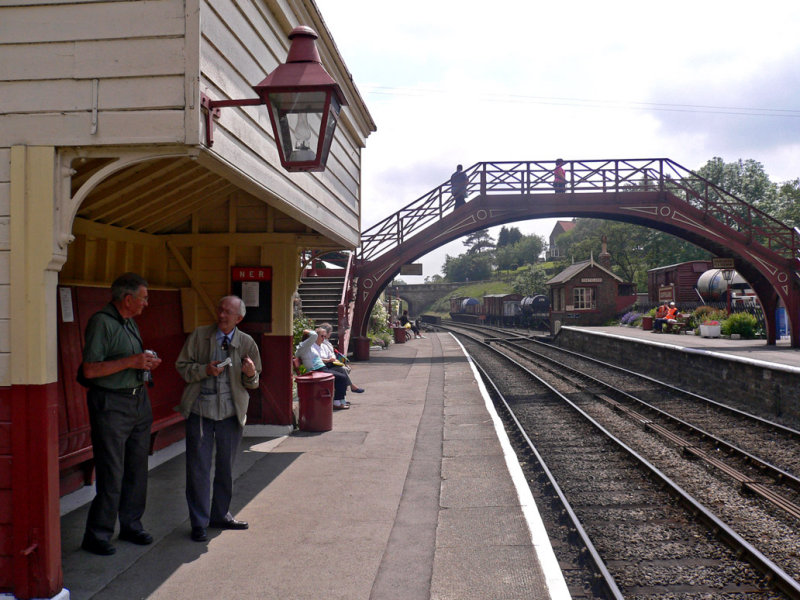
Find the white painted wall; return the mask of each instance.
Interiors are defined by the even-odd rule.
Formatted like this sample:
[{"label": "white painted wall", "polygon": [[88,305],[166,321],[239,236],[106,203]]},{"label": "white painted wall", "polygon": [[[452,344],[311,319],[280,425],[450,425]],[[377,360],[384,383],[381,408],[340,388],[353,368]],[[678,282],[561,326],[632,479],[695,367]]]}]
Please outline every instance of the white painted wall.
[{"label": "white painted wall", "polygon": [[[185,24],[183,0],[145,0],[116,2],[71,2],[0,7],[0,80],[3,84],[4,101],[0,121],[0,145],[7,146],[17,144],[63,146],[184,142],[184,34]],[[96,127],[92,123],[96,107]]]},{"label": "white painted wall", "polygon": [[284,2],[235,2],[231,0],[200,0],[200,91],[215,100],[255,98],[253,88],[287,58],[289,45],[288,34],[295,25],[308,25],[320,35],[317,44],[324,66],[342,86],[350,106],[345,107],[332,147],[326,171],[312,174],[288,174],[280,165],[267,110],[263,107],[222,108],[219,120],[214,125],[214,144],[211,152],[224,164],[233,166],[275,198],[280,209],[346,245],[355,246],[359,243],[360,223],[360,178],[361,150],[374,125],[351,84],[349,76],[313,3],[306,0],[292,0]]},{"label": "white painted wall", "polygon": [[9,240],[10,190],[10,148],[0,148],[0,386],[10,386],[10,375],[9,371],[10,359],[10,302],[9,291],[10,287]]},{"label": "white painted wall", "polygon": [[200,104],[200,92],[217,99],[256,97],[251,88],[287,58],[288,34],[295,25],[309,25],[321,35],[317,44],[325,66],[342,85],[350,107],[343,109],[326,172],[290,174],[281,169],[266,107],[225,108],[214,128],[215,145],[201,153],[205,165],[245,186],[258,197],[346,246],[356,246],[359,240],[361,148],[375,127],[312,0],[61,0],[57,2],[36,0],[14,6],[0,6],[0,82],[3,86],[3,102],[0,108],[0,148],[18,144],[69,147],[173,144],[204,145],[205,131]]},{"label": "white painted wall", "polygon": [[[201,164],[223,175],[253,195],[346,247],[359,244],[361,151],[375,126],[312,0],[29,0],[0,6],[0,83],[3,101],[0,105],[0,386],[9,385],[9,303],[10,147],[18,145],[61,148],[110,147],[147,151],[168,145],[193,149]],[[200,92],[217,99],[255,97],[252,88],[287,57],[291,28],[303,24],[321,34],[317,44],[324,66],[341,85],[350,106],[344,107],[325,173],[288,173],[281,168],[266,107],[225,108],[215,128],[214,148],[206,148],[203,114],[200,107]]]}]

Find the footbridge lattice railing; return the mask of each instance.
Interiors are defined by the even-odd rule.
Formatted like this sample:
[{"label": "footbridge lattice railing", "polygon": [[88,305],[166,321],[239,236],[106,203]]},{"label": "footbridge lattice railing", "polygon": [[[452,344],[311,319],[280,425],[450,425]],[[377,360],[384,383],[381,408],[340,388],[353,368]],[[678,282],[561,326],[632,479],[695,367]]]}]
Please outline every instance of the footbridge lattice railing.
[{"label": "footbridge lattice railing", "polygon": [[[567,179],[565,194],[608,192],[655,191],[668,192],[731,229],[747,235],[750,243],[760,244],[793,263],[795,269],[800,263],[800,230],[790,227],[670,159],[619,159],[566,161],[563,166]],[[372,260],[439,220],[455,208],[449,181],[435,188],[363,232],[358,257],[362,262]],[[475,195],[512,194],[529,195],[553,192],[553,177],[554,161],[522,161],[518,162],[483,162],[474,164],[465,171],[468,177],[468,197]]]}]

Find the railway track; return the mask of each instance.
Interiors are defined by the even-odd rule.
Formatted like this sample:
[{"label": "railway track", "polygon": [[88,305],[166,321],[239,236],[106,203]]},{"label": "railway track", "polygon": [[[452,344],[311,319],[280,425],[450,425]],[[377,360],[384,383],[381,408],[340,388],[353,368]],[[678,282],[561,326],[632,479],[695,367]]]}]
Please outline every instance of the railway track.
[{"label": "railway track", "polygon": [[[711,432],[708,423],[690,429],[691,421],[685,414],[676,418],[663,408],[638,398],[630,389],[645,389],[652,396],[659,396],[631,374],[608,376],[609,367],[583,362],[576,356],[556,361],[515,334],[458,325],[459,338],[481,368],[499,404],[504,406],[523,463],[544,518],[550,522],[552,540],[574,597],[700,598],[800,598],[800,547],[795,499],[794,466],[775,466],[752,450],[744,450]],[[767,422],[744,426],[743,416],[727,417],[727,427],[757,430],[748,444],[758,444],[769,429]],[[770,434],[787,448],[799,445],[791,432],[777,429]],[[592,567],[587,571],[585,559],[591,557]],[[771,495],[783,498],[777,504]]]}]

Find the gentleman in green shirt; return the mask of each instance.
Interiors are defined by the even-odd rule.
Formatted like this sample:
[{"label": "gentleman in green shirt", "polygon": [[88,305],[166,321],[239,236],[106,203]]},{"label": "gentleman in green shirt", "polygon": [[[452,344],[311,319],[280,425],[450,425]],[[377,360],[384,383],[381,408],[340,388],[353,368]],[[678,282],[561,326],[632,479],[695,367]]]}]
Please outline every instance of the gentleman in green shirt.
[{"label": "gentleman in green shirt", "polygon": [[133,318],[141,314],[148,301],[147,281],[135,273],[125,273],[116,279],[111,286],[111,302],[91,317],[86,328],[82,367],[84,375],[91,385],[87,393],[96,476],[96,494],[89,511],[82,549],[100,555],[112,555],[117,549],[110,543],[118,516],[120,524],[119,538],[140,545],[152,543],[153,537],[144,530],[141,521],[145,507],[147,483],[147,465],[152,417],[151,407],[145,384],[153,370],[162,362],[152,351],[146,351],[137,326]]}]

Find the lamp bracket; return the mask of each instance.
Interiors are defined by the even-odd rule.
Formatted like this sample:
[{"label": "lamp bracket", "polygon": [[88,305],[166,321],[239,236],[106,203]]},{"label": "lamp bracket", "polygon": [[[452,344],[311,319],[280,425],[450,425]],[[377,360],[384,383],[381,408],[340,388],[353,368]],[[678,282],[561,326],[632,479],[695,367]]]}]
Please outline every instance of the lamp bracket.
[{"label": "lamp bracket", "polygon": [[213,100],[205,94],[201,92],[201,107],[205,109],[206,139],[206,145],[212,148],[214,142],[213,137],[213,119],[219,119],[222,107],[237,106],[252,106],[264,104],[261,98],[221,100]]}]

